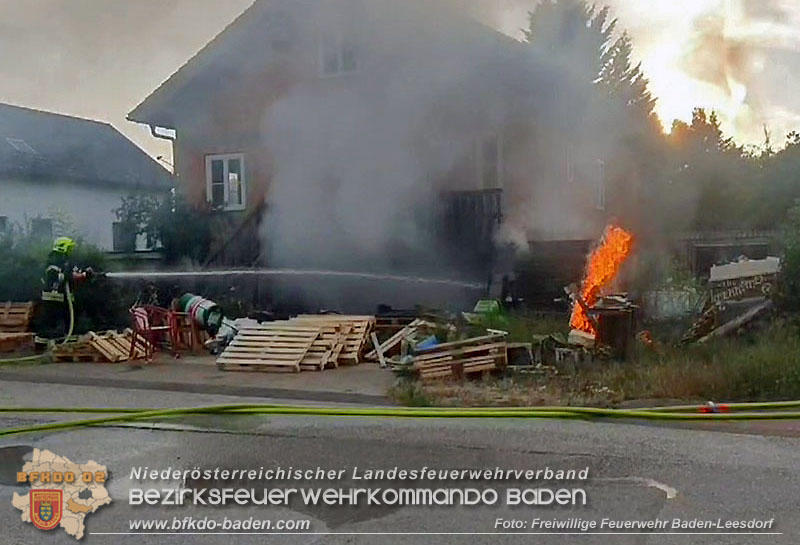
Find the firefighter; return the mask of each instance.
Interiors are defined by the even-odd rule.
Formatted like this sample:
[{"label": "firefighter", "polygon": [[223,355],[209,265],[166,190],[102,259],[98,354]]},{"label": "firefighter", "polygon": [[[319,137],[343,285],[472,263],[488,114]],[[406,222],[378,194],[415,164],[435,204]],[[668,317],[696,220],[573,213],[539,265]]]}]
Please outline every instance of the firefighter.
[{"label": "firefighter", "polygon": [[82,270],[73,265],[71,258],[77,244],[70,237],[59,237],[54,242],[53,247],[48,256],[45,270],[41,280],[42,286],[41,296],[43,311],[43,317],[40,331],[48,336],[66,331],[67,338],[72,334],[74,323],[74,287],[80,282],[91,276],[93,272],[91,268]]}]

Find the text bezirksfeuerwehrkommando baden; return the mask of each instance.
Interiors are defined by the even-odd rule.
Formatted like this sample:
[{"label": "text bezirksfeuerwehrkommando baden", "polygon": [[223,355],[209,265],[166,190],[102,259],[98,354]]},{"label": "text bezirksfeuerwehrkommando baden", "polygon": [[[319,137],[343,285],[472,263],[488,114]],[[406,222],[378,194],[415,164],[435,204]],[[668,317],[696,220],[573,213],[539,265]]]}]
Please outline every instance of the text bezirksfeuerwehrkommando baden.
[{"label": "text bezirksfeuerwehrkommando baden", "polygon": [[351,479],[357,481],[399,480],[404,481],[413,480],[501,481],[506,480],[529,481],[549,480],[566,481],[586,481],[589,477],[589,468],[577,469],[553,469],[549,467],[534,469],[479,468],[475,469],[447,469],[423,467],[415,469],[403,469],[396,467],[383,469],[354,467],[349,469],[302,468],[284,467],[250,469],[196,468],[181,469],[172,467],[157,469],[146,467],[133,467],[130,473],[130,479],[134,481],[159,480],[185,481],[189,480],[240,481],[330,481]]},{"label": "text bezirksfeuerwehrkommando baden", "polygon": [[[221,506],[233,504],[244,505],[288,505],[296,499],[308,505],[359,505],[362,501],[367,505],[494,505],[502,502],[508,505],[587,505],[586,493],[583,488],[513,487],[496,490],[492,487],[446,486],[443,482],[546,481],[586,481],[589,476],[589,469],[505,469],[501,468],[463,469],[443,469],[424,467],[413,469],[390,468],[382,469],[352,467],[348,469],[300,468],[287,467],[248,469],[199,468],[195,467],[189,469],[133,467],[130,474],[131,481],[179,481],[185,485],[177,487],[131,487],[128,495],[129,505],[200,505]],[[353,482],[389,482],[389,486],[352,486]],[[324,482],[341,481],[349,484],[339,487],[314,485],[315,481]],[[392,486],[392,481],[401,481],[403,486]],[[298,487],[285,486],[290,481],[296,482]],[[259,482],[271,485],[258,487]]]}]

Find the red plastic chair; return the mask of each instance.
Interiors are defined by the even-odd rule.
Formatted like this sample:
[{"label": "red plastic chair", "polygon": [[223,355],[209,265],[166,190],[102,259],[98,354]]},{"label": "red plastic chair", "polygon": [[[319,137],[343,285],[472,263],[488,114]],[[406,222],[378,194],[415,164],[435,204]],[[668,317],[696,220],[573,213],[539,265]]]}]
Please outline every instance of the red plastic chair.
[{"label": "red plastic chair", "polygon": [[173,355],[177,358],[178,328],[177,319],[170,310],[150,305],[141,305],[130,309],[133,332],[129,359],[133,360],[138,339],[142,339],[145,350],[145,359],[147,363],[152,362],[154,352],[158,347],[168,343]]}]

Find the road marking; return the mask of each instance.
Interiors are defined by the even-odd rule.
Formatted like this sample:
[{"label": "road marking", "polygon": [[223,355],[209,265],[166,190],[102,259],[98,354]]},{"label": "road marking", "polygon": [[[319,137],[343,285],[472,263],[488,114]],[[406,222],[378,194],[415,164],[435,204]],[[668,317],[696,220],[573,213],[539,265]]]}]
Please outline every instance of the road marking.
[{"label": "road marking", "polygon": [[650,478],[637,477],[610,478],[600,478],[592,479],[592,481],[615,482],[628,483],[635,484],[658,489],[665,493],[668,500],[674,499],[678,494],[678,490],[673,487]]}]

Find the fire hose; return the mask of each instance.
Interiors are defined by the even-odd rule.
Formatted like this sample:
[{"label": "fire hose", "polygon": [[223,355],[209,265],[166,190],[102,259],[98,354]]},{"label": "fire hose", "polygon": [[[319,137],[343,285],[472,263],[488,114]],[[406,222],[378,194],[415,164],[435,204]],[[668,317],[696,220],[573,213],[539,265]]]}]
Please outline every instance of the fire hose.
[{"label": "fire hose", "polygon": [[800,401],[757,403],[734,403],[726,405],[726,412],[698,412],[698,405],[636,409],[612,409],[585,407],[544,407],[460,408],[357,407],[317,407],[271,404],[237,404],[171,409],[129,408],[49,407],[0,407],[0,413],[59,413],[112,415],[103,417],[50,423],[0,430],[0,437],[30,433],[45,432],[159,419],[208,414],[232,416],[253,415],[275,415],[351,417],[406,418],[462,418],[575,419],[587,420],[602,419],[624,419],[662,421],[741,421],[764,420],[800,420],[800,411],[787,411],[800,407]]}]

